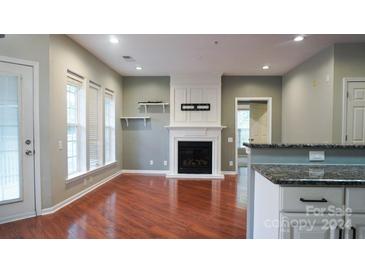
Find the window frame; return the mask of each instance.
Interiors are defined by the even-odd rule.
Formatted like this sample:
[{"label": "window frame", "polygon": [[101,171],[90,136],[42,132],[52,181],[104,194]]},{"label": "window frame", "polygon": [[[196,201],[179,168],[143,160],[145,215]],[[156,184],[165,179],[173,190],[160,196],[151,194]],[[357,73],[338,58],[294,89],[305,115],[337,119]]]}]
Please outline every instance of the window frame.
[{"label": "window frame", "polygon": [[[80,76],[80,78],[73,75],[67,75],[66,92],[66,129],[66,149],[67,147],[66,155],[67,177],[71,178],[85,171],[85,158],[83,154],[85,147],[84,137],[85,125],[83,110],[84,110],[84,81]],[[68,131],[69,127],[75,127],[76,131],[76,170],[70,174],[69,170],[69,159],[75,157],[69,157],[69,146]],[[75,116],[76,123],[69,123],[68,110],[69,112],[68,92],[69,94],[68,86],[72,86],[78,88],[75,94],[76,118]]]},{"label": "window frame", "polygon": [[[92,81],[89,81],[87,92],[86,101],[86,112],[85,116],[87,117],[86,130],[86,136],[87,134],[86,142],[87,152],[86,156],[87,162],[87,171],[92,171],[104,166],[105,165],[104,156],[104,150],[103,145],[104,147],[103,126],[104,126],[103,122],[104,116],[103,111],[104,113],[103,106],[104,98],[101,86]],[[97,92],[97,114],[98,112],[97,121],[97,140],[96,140],[98,160],[99,166],[91,167],[90,158],[90,142],[89,127],[89,123],[90,91],[91,89],[95,89]]]},{"label": "window frame", "polygon": [[[66,142],[67,146],[66,157],[66,184],[78,181],[88,176],[98,172],[104,169],[113,167],[117,165],[116,156],[116,101],[115,92],[109,89],[103,87],[90,80],[68,70],[67,71],[66,96]],[[69,105],[67,95],[68,89],[68,85],[79,87],[77,99],[77,122],[71,126],[77,126],[77,151],[78,155],[77,162],[77,171],[69,174],[68,158],[68,147],[69,143],[68,138],[68,132],[69,124],[68,113]],[[97,116],[98,146],[98,156],[100,160],[100,165],[94,168],[90,168],[89,141],[88,130],[89,100],[88,96],[90,87],[97,89],[98,95],[98,113],[102,114]],[[105,137],[106,117],[104,107],[105,109],[105,99],[106,95],[112,95],[113,119],[113,124],[112,131],[113,137],[112,152],[113,156],[110,161],[106,162],[105,156],[106,146]]]},{"label": "window frame", "polygon": [[[113,91],[108,89],[104,89],[103,112],[103,129],[104,141],[103,145],[104,149],[104,164],[107,164],[112,163],[116,161],[116,115],[115,111],[116,107],[115,102],[115,95]],[[111,110],[112,118],[110,122],[111,126],[107,126],[106,119],[106,112],[105,105],[107,96],[111,96],[112,100],[112,105]],[[110,127],[110,131],[109,148],[108,146],[109,153],[111,157],[107,162],[106,155],[107,148],[106,145],[106,129]]]}]

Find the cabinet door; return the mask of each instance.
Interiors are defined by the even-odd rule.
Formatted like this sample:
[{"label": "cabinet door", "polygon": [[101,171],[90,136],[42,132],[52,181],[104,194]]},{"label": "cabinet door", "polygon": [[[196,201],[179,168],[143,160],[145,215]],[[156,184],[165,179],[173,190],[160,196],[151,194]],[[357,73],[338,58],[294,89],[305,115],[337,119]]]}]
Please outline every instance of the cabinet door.
[{"label": "cabinet door", "polygon": [[344,223],[344,218],[338,217],[334,217],[326,215],[322,216],[317,216],[309,215],[304,213],[300,214],[294,213],[282,213],[280,220],[280,238],[285,239],[337,239],[342,238],[342,230],[338,228],[342,227]]},{"label": "cabinet door", "polygon": [[353,214],[351,215],[346,217],[346,224],[347,226],[345,236],[348,239],[365,239],[365,214]]}]

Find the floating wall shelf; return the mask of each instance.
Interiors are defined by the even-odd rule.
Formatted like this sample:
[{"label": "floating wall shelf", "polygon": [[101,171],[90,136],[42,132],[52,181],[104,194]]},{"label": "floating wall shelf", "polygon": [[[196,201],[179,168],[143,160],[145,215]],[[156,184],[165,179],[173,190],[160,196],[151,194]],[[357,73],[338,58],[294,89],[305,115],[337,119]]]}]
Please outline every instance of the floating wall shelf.
[{"label": "floating wall shelf", "polygon": [[126,121],[127,128],[129,125],[129,120],[142,120],[140,119],[144,120],[144,125],[146,128],[147,124],[147,120],[151,118],[149,117],[145,116],[147,117],[121,117],[119,118]]},{"label": "floating wall shelf", "polygon": [[163,108],[163,112],[167,111],[166,110],[166,106],[170,105],[168,104],[170,103],[138,103],[139,106],[143,106],[145,110],[145,113],[147,113],[147,110],[148,106],[162,106]]}]

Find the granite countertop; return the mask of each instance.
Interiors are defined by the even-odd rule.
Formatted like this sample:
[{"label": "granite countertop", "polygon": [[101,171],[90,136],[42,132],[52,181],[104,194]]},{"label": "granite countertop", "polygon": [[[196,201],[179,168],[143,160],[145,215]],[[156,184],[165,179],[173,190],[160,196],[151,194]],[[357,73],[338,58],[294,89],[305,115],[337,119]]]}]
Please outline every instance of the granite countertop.
[{"label": "granite countertop", "polygon": [[362,165],[279,165],[253,164],[252,168],[275,184],[286,186],[361,186],[365,186],[365,165],[361,166]]},{"label": "granite countertop", "polygon": [[243,147],[244,146],[251,148],[308,148],[329,149],[365,149],[365,145],[353,144],[346,144],[348,145],[341,144],[261,144],[243,143]]}]

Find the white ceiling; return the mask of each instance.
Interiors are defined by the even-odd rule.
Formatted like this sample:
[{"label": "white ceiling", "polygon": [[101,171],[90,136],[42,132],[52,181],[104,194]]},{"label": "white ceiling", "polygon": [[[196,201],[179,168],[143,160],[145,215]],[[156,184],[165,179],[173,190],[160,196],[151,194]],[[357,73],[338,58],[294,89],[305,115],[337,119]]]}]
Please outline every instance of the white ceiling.
[{"label": "white ceiling", "polygon": [[[111,35],[87,35],[76,34],[68,36],[87,49],[123,76],[154,76],[178,74],[219,73],[226,75],[282,75],[323,49],[335,43],[358,42],[365,42],[365,35],[309,35],[301,42],[293,42],[294,35],[251,35],[247,34],[243,35],[115,35],[119,40],[119,44],[112,44],[108,41]],[[131,55],[136,61],[131,63],[123,60],[122,55]],[[262,65],[270,65],[270,70],[262,70]],[[142,66],[144,70],[138,71],[134,68],[138,65]],[[218,44],[213,43],[218,40]]]}]

